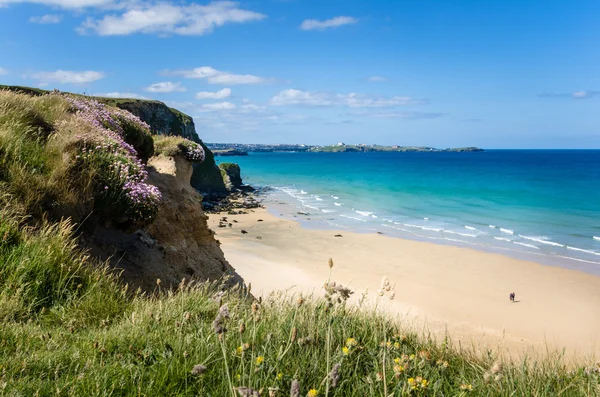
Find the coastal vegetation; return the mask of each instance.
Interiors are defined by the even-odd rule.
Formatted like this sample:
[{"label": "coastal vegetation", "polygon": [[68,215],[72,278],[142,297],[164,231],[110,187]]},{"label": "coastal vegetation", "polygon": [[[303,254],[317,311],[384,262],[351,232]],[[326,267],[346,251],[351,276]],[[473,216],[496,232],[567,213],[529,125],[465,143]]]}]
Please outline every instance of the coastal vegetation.
[{"label": "coastal vegetation", "polygon": [[146,159],[158,154],[169,156],[181,154],[193,162],[208,158],[203,147],[182,138],[153,136],[150,126],[128,112],[90,99],[57,93],[34,97],[0,90],[0,350],[0,395],[13,396],[380,396],[513,396],[587,396],[600,394],[600,368],[596,366],[567,366],[560,354],[506,363],[492,353],[481,356],[455,346],[451,340],[434,340],[425,332],[414,332],[376,309],[394,297],[393,288],[384,278],[374,308],[363,298],[357,306],[346,302],[353,291],[334,282],[335,264],[330,260],[331,275],[316,296],[273,294],[263,299],[253,299],[251,288],[238,285],[227,289],[225,279],[199,283],[184,279],[172,289],[157,277],[153,291],[144,292],[132,288],[104,262],[82,249],[79,243],[79,227],[92,212],[103,222],[116,221],[116,231],[152,225],[168,192],[149,183]]}]

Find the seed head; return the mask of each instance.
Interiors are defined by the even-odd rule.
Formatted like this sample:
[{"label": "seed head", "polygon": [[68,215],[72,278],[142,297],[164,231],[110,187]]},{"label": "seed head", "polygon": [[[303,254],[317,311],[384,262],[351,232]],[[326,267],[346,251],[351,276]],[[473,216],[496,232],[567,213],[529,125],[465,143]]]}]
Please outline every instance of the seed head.
[{"label": "seed head", "polygon": [[329,258],[328,264],[330,269],[333,267],[334,263],[332,258]]},{"label": "seed head", "polygon": [[251,388],[247,387],[239,387],[235,389],[238,393],[240,397],[258,397],[260,396],[259,392]]},{"label": "seed head", "polygon": [[491,374],[495,375],[501,372],[502,372],[502,363],[498,361],[496,362],[495,362],[490,371],[491,373]]},{"label": "seed head", "polygon": [[341,366],[342,365],[338,363],[336,364],[335,364],[331,371],[329,375],[331,388],[333,388],[337,387],[340,377],[339,370]]},{"label": "seed head", "polygon": [[192,375],[197,376],[203,374],[207,369],[207,367],[201,364],[197,364],[196,366],[195,364],[191,372]]},{"label": "seed head", "polygon": [[291,384],[290,393],[290,397],[300,397],[300,385],[297,379],[294,379]]}]

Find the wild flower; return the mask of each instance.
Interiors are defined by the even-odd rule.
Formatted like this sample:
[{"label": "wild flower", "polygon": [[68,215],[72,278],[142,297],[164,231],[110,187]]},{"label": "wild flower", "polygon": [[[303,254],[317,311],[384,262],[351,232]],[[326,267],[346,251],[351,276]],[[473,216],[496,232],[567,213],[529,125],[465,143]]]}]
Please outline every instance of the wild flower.
[{"label": "wild flower", "polygon": [[123,110],[106,106],[94,100],[65,95],[64,98],[68,101],[75,113],[76,117],[92,127],[94,134],[82,135],[78,136],[81,153],[74,158],[79,162],[88,163],[97,163],[103,172],[97,178],[97,193],[98,203],[103,201],[111,204],[117,208],[122,208],[117,205],[120,201],[124,201],[125,214],[135,221],[149,221],[156,215],[162,196],[158,188],[147,183],[147,172],[144,166],[138,158],[138,153],[132,145],[126,142],[126,136],[132,128],[142,135],[150,136],[150,129],[148,125],[132,114]]},{"label": "wild flower", "polygon": [[354,338],[351,337],[346,340],[346,346],[350,348],[353,347],[357,346],[358,344],[357,340]]},{"label": "wild flower", "polygon": [[283,373],[279,372],[278,374],[277,372],[276,379],[277,380],[279,381],[282,380],[283,376]]},{"label": "wild flower", "polygon": [[308,393],[307,392],[307,397],[316,397],[320,394],[319,393],[317,389],[310,389]]},{"label": "wild flower", "polygon": [[263,363],[265,359],[264,356],[258,356],[255,361],[256,365],[259,366]]},{"label": "wild flower", "polygon": [[348,355],[350,353],[350,349],[346,346],[344,346],[343,348],[342,346],[342,351],[343,355]]},{"label": "wild flower", "polygon": [[236,353],[240,354],[250,348],[250,344],[248,343],[243,343],[243,344],[237,347],[236,349]]},{"label": "wild flower", "polygon": [[404,368],[402,365],[394,365],[393,368],[394,374],[398,376],[403,373],[405,369]]},{"label": "wild flower", "polygon": [[461,384],[459,388],[460,390],[467,391],[471,391],[473,390],[473,386],[470,384]]},{"label": "wild flower", "polygon": [[417,382],[414,377],[410,377],[407,381],[407,382],[409,386],[412,390],[416,390],[418,387]]},{"label": "wild flower", "polygon": [[201,145],[184,138],[182,143],[181,141],[178,146],[181,151],[188,161],[195,162],[203,162],[205,158],[205,152]]}]

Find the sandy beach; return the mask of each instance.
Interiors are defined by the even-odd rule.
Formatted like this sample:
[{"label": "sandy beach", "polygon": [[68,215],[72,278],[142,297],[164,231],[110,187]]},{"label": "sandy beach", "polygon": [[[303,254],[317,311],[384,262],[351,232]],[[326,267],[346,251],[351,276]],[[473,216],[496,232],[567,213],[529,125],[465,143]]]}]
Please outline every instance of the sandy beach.
[{"label": "sandy beach", "polygon": [[[379,307],[397,316],[408,327],[428,330],[434,337],[443,337],[447,332],[455,345],[482,353],[490,349],[512,357],[543,354],[547,351],[563,351],[568,359],[593,360],[600,356],[600,278],[580,272],[514,259],[506,256],[469,249],[389,237],[379,234],[356,234],[343,231],[313,230],[301,227],[299,223],[272,215],[265,209],[256,209],[244,215],[210,214],[209,226],[214,230],[228,261],[251,286],[256,296],[280,290],[296,293],[322,294],[321,287],[329,275],[328,258],[333,258],[334,264],[332,280],[350,286],[355,292],[355,303],[365,291],[371,306],[375,303],[381,279],[385,275],[395,287],[395,297],[392,301],[385,297],[379,300]],[[218,222],[224,215],[232,227],[218,228]],[[516,303],[510,302],[509,295],[513,290],[516,294]]]}]

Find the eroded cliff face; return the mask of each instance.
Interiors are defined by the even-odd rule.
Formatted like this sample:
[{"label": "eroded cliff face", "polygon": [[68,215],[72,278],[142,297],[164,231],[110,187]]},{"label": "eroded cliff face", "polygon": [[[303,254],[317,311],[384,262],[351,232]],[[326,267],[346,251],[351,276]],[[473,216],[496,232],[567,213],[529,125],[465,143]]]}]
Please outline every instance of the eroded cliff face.
[{"label": "eroded cliff face", "polygon": [[170,108],[163,103],[158,101],[131,100],[119,100],[115,105],[121,108],[129,111],[150,125],[153,133],[164,135],[170,135],[181,136],[191,140],[201,145],[206,153],[205,161],[199,164],[195,164],[192,176],[191,183],[193,187],[201,192],[208,193],[226,193],[227,190],[222,178],[221,173],[215,162],[213,154],[197,135],[193,119],[189,116],[182,113],[175,109]]},{"label": "eroded cliff face", "polygon": [[159,188],[162,194],[162,202],[157,216],[151,225],[131,233],[101,226],[87,229],[81,239],[92,255],[109,261],[114,268],[122,272],[123,279],[135,287],[139,287],[146,292],[156,290],[158,278],[162,288],[176,287],[184,277],[187,280],[218,280],[227,279],[227,285],[243,284],[243,280],[227,262],[217,240],[207,224],[207,218],[202,209],[202,197],[189,183],[192,170],[191,164],[182,158],[155,156],[148,162],[149,182]]}]

